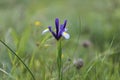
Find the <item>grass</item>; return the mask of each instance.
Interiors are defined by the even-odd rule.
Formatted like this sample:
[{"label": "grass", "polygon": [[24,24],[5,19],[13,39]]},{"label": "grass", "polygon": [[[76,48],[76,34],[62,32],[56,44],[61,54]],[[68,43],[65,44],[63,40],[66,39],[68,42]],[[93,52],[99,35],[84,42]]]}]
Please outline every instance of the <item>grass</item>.
[{"label": "grass", "polygon": [[[120,31],[119,26],[120,26],[119,22],[120,16],[119,11],[120,7],[119,5],[119,1],[111,0],[95,0],[91,1],[87,0],[66,0],[50,1],[46,0],[42,1],[36,0],[20,0],[22,1],[14,0],[1,0],[0,3],[0,40],[4,41],[21,59],[23,61],[33,74],[36,80],[57,80],[57,57],[55,39],[49,33],[42,35],[42,31],[47,28],[48,25],[54,26],[54,20],[56,17],[60,18],[61,24],[64,19],[68,20],[67,28],[68,26],[68,31],[71,37],[69,40],[62,39],[62,49],[63,57],[62,55],[63,66],[63,70],[66,70],[63,74],[63,80],[120,80],[120,57],[119,53],[120,43],[119,33]],[[0,80],[33,80],[33,79],[29,72],[16,56],[12,54],[12,52],[6,47],[0,43]],[[75,68],[74,61],[80,58],[83,60],[83,65],[79,70]],[[38,21],[42,24],[35,25],[35,21]],[[87,46],[86,48],[85,43]]]}]

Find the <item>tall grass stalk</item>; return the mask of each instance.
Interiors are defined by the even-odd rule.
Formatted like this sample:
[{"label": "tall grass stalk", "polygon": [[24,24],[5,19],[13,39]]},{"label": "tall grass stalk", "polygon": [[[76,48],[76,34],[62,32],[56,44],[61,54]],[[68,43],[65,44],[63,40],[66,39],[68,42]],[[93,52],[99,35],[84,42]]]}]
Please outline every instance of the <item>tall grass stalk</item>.
[{"label": "tall grass stalk", "polygon": [[6,43],[1,40],[0,41],[7,49],[8,49],[19,59],[29,72],[31,75],[33,79],[34,80],[36,80],[32,72],[24,62],[16,53],[16,52],[11,49]]}]

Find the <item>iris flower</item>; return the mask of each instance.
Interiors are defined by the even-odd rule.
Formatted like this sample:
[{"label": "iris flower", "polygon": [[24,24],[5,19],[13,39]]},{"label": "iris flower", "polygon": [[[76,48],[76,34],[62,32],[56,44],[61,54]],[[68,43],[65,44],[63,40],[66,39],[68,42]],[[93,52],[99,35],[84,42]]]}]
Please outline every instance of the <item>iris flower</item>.
[{"label": "iris flower", "polygon": [[53,31],[51,26],[47,26],[49,27],[43,31],[42,34],[46,33],[46,32],[50,31],[52,35],[53,35],[56,40],[59,40],[62,36],[66,39],[69,39],[70,37],[70,36],[67,32],[66,34],[67,29],[66,28],[67,20],[65,20],[63,24],[59,24],[59,19],[57,17],[55,20],[55,24],[56,32]]}]

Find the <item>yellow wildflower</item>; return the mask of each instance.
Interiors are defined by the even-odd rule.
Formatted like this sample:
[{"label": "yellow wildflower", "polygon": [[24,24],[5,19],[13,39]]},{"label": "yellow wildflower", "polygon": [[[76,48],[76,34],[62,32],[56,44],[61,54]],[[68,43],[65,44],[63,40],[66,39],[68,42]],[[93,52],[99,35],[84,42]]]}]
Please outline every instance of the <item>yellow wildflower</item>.
[{"label": "yellow wildflower", "polygon": [[39,21],[35,21],[34,24],[36,26],[41,26],[41,22]]}]

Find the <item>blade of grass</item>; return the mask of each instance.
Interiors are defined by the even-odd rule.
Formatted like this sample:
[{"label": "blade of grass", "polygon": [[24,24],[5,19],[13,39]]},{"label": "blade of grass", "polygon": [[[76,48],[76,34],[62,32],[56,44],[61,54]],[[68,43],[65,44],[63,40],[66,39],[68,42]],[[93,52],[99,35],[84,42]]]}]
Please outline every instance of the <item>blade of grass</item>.
[{"label": "blade of grass", "polygon": [[7,72],[1,68],[0,67],[0,71],[7,75],[11,78],[15,80],[14,77]]},{"label": "blade of grass", "polygon": [[1,40],[0,41],[1,43],[14,54],[23,64],[29,72],[31,75],[33,79],[34,80],[35,80],[35,78],[33,74],[26,64],[24,62],[13,50],[5,43]]}]

